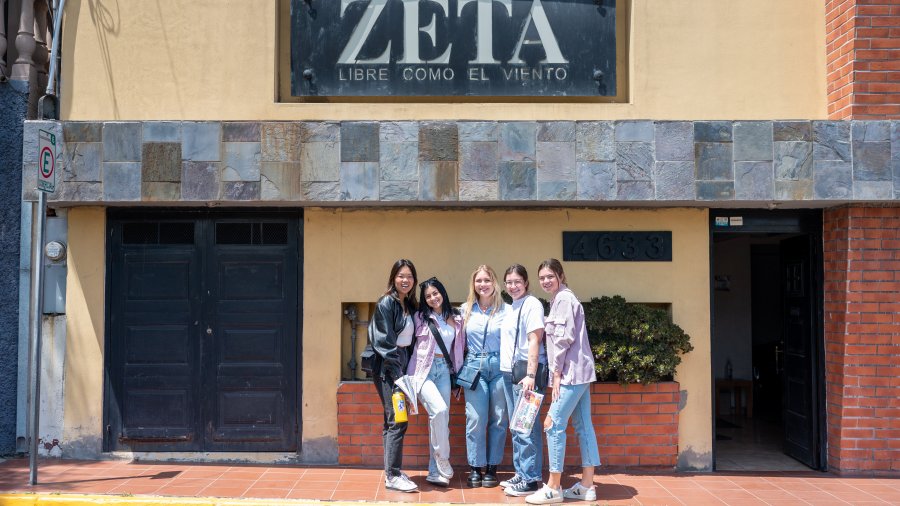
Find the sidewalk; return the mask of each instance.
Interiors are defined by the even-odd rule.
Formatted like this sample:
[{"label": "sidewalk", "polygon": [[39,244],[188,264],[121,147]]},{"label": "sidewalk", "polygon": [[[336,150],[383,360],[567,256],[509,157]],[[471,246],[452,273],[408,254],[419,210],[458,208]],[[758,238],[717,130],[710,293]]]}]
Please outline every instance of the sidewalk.
[{"label": "sidewalk", "polygon": [[[262,504],[296,504],[314,501],[356,502],[467,503],[524,504],[524,498],[505,497],[501,489],[465,488],[465,471],[459,468],[450,488],[442,489],[426,483],[424,471],[408,472],[420,488],[419,492],[407,494],[385,490],[382,470],[344,467],[279,466],[149,463],[145,462],[40,460],[38,486],[28,486],[28,460],[20,458],[0,462],[0,506],[51,504],[95,504],[124,506],[188,504],[206,506],[238,503],[242,506]],[[818,472],[786,473],[656,473],[603,471],[596,476],[598,504],[623,505],[816,505],[900,505],[900,479],[882,478],[846,478]],[[574,480],[567,478],[562,484],[569,485]],[[511,473],[504,472],[500,479],[506,479]]]}]

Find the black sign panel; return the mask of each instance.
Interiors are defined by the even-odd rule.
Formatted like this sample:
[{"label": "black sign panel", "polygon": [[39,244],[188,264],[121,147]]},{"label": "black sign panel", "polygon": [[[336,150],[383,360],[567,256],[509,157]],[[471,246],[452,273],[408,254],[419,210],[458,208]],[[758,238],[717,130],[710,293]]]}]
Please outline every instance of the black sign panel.
[{"label": "black sign panel", "polygon": [[291,0],[291,92],[295,96],[616,96],[616,0]]},{"label": "black sign panel", "polygon": [[672,231],[650,231],[632,232],[600,231],[592,232],[563,232],[563,260],[568,261],[672,261]]}]

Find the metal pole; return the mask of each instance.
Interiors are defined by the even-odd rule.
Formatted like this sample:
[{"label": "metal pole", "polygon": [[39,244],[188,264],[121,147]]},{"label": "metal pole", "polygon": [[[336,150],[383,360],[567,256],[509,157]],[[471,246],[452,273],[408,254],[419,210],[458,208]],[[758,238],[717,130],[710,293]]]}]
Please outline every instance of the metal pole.
[{"label": "metal pole", "polygon": [[36,204],[36,212],[33,220],[31,276],[30,327],[30,361],[29,366],[30,396],[29,451],[30,485],[36,485],[38,476],[37,461],[39,430],[41,362],[41,328],[42,312],[41,304],[43,293],[43,251],[44,233],[46,222],[46,192],[38,191],[38,200]]}]

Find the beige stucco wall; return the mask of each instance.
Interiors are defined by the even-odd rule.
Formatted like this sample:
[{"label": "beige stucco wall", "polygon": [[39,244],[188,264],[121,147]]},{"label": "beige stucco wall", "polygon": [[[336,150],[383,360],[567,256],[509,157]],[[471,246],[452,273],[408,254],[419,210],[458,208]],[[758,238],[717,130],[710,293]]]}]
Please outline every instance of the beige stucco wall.
[{"label": "beige stucco wall", "polygon": [[[444,281],[453,300],[464,300],[472,268],[484,262],[501,271],[515,261],[533,269],[544,257],[561,257],[561,231],[566,230],[671,230],[673,234],[673,262],[633,263],[570,262],[565,265],[571,288],[584,300],[596,296],[620,294],[633,302],[671,302],[673,319],[691,335],[695,350],[684,357],[677,378],[686,394],[680,422],[679,447],[685,464],[697,467],[711,466],[710,343],[708,212],[703,209],[619,210],[554,209],[550,210],[367,210],[313,209],[305,210],[303,259],[302,428],[304,452],[321,452],[334,445],[337,435],[336,385],[341,381],[341,350],[342,302],[374,302],[384,289],[391,263],[401,256],[414,260],[421,280],[436,274]],[[103,208],[81,207],[69,209],[69,246],[67,292],[67,328],[64,442],[68,456],[99,454],[102,437],[105,246],[105,212]]]},{"label": "beige stucco wall", "polygon": [[[303,350],[303,440],[329,439],[337,436],[337,410],[334,390],[341,377],[341,302],[374,302],[385,288],[390,267],[397,258],[408,257],[416,264],[420,280],[435,275],[443,280],[453,301],[464,300],[472,269],[484,262],[501,272],[513,262],[524,264],[534,278],[536,266],[546,257],[562,257],[562,230],[671,230],[673,234],[673,262],[652,263],[567,262],[564,266],[572,289],[583,301],[595,296],[619,294],[631,301],[671,303],[673,319],[691,335],[694,351],[685,356],[676,376],[686,394],[680,420],[679,447],[682,467],[711,467],[712,431],[710,369],[710,340],[708,211],[701,209],[635,210],[468,210],[438,211],[309,209],[305,211]],[[534,284],[535,295],[547,296]]]},{"label": "beige stucco wall", "polygon": [[99,454],[102,445],[104,317],[105,299],[105,209],[96,207],[80,207],[68,209],[68,242],[67,255],[65,383],[63,430],[63,450],[67,456],[86,456]]},{"label": "beige stucco wall", "polygon": [[824,2],[812,0],[766,0],[744,1],[700,0],[619,0],[630,4],[630,18],[624,19],[630,36],[619,39],[628,43],[628,103],[532,103],[527,99],[517,103],[420,104],[379,100],[366,103],[307,104],[277,103],[278,73],[290,71],[279,67],[279,0],[209,0],[189,2],[175,0],[99,2],[84,0],[67,1],[62,48],[62,119],[67,120],[228,120],[477,119],[530,120],[553,119],[822,119],[826,117]]}]

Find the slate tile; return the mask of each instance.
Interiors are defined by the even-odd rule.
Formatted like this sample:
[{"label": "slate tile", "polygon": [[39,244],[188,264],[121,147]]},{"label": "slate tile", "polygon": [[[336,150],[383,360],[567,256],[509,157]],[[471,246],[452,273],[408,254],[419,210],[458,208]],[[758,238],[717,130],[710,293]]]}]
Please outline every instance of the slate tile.
[{"label": "slate tile", "polygon": [[891,200],[893,199],[891,182],[879,181],[863,181],[857,180],[853,182],[853,196],[855,200]]},{"label": "slate tile", "polygon": [[651,142],[616,142],[616,155],[617,177],[617,181],[651,181],[655,161],[654,156],[654,144]]},{"label": "slate tile", "polygon": [[142,181],[173,182],[181,182],[182,158],[181,150],[182,146],[180,142],[147,142],[142,145]]},{"label": "slate tile", "polygon": [[732,135],[732,122],[728,121],[698,121],[694,123],[694,142],[731,142],[733,138]]},{"label": "slate tile", "polygon": [[458,163],[453,161],[422,161],[420,165],[419,190],[419,200],[424,201],[453,201],[458,200]]},{"label": "slate tile", "polygon": [[111,202],[120,201],[139,201],[141,198],[141,167],[139,162],[105,162],[103,165],[103,200]]},{"label": "slate tile", "polygon": [[147,121],[142,123],[143,142],[176,142],[181,143],[183,139],[183,134],[182,123],[178,121]]},{"label": "slate tile", "polygon": [[698,201],[722,201],[733,200],[735,193],[733,181],[696,181],[696,193]]},{"label": "slate tile", "polygon": [[707,142],[696,142],[694,148],[694,155],[696,175],[696,180],[711,181],[733,181],[734,177],[733,170],[733,145],[730,143],[725,143],[717,142],[713,143]]},{"label": "slate tile", "polygon": [[421,161],[457,161],[459,158],[459,140],[458,129],[455,123],[423,123],[419,125],[419,156]]},{"label": "slate tile", "polygon": [[301,155],[301,141],[300,137],[301,125],[291,122],[265,122],[260,125],[260,161],[277,161],[286,162],[299,160]]},{"label": "slate tile", "polygon": [[500,125],[499,151],[501,161],[531,161],[536,159],[536,146],[537,124],[530,122],[505,122]]},{"label": "slate tile", "polygon": [[500,199],[504,201],[510,201],[533,200],[537,199],[537,173],[536,162],[532,161],[504,161],[500,163],[499,178],[499,183]]},{"label": "slate tile", "polygon": [[141,123],[133,122],[108,122],[103,124],[102,130],[103,140],[103,149],[104,161],[109,162],[127,162],[140,161],[141,153]]},{"label": "slate tile", "polygon": [[299,132],[301,143],[314,142],[327,142],[338,143],[341,139],[341,124],[337,122],[324,122],[319,121],[315,122],[302,122],[297,125]]},{"label": "slate tile", "polygon": [[550,122],[538,122],[537,142],[576,142],[576,123],[572,121],[552,121]]},{"label": "slate tile", "polygon": [[813,148],[809,142],[774,142],[774,162],[775,176],[776,180],[811,180],[812,176]]},{"label": "slate tile", "polygon": [[734,196],[735,200],[757,201],[762,200],[772,200],[774,197],[774,169],[773,162],[769,161],[739,161],[734,164],[735,175],[734,188]]},{"label": "slate tile", "polygon": [[380,126],[379,137],[381,143],[392,142],[418,142],[419,134],[419,126],[418,122],[404,121],[406,122],[382,122]]},{"label": "slate tile", "polygon": [[[250,142],[226,142],[224,145],[224,157],[222,175],[222,182],[242,181],[249,182],[260,182],[261,147],[260,143]],[[248,185],[243,188],[249,188]]]},{"label": "slate tile", "polygon": [[806,179],[802,180],[775,180],[775,199],[784,201],[795,200],[795,201],[810,200],[814,199],[813,182],[811,179]]},{"label": "slate tile", "polygon": [[303,144],[300,154],[300,161],[302,169],[302,177],[303,181],[317,181],[321,182],[330,181],[339,181],[340,173],[340,143],[332,142],[309,142]]},{"label": "slate tile", "polygon": [[653,176],[657,200],[690,201],[695,200],[695,181],[694,177],[695,169],[693,161],[656,161]]},{"label": "slate tile", "polygon": [[693,128],[693,123],[684,121],[665,121],[655,123],[655,155],[657,161],[693,161],[694,157]]},{"label": "slate tile", "polygon": [[98,122],[67,121],[62,123],[63,139],[64,143],[98,143],[102,142],[102,123]]},{"label": "slate tile", "polygon": [[195,161],[220,161],[221,135],[221,123],[215,122],[184,122],[182,125],[182,155],[184,160]]},{"label": "slate tile", "polygon": [[61,161],[60,167],[62,180],[97,182],[101,181],[102,147],[102,143],[98,142],[84,142],[76,143],[66,143],[65,156]]},{"label": "slate tile", "polygon": [[891,162],[891,146],[889,142],[861,142],[853,141],[852,145],[853,159],[853,172],[855,181],[888,181],[892,180]]},{"label": "slate tile", "polygon": [[631,120],[617,121],[615,124],[615,142],[654,142],[655,127],[652,121],[640,120],[636,121]]},{"label": "slate tile", "polygon": [[380,142],[380,158],[381,180],[402,181],[412,181],[417,179],[418,175],[418,156],[419,152],[418,141],[416,140],[412,142],[406,142],[384,141]]},{"label": "slate tile", "polygon": [[202,162],[182,161],[181,192],[181,200],[188,201],[207,201],[216,200],[219,194],[220,172],[220,162]]},{"label": "slate tile", "polygon": [[543,201],[571,201],[575,200],[577,194],[577,190],[575,181],[538,181],[538,200]]},{"label": "slate tile", "polygon": [[654,200],[654,191],[653,181],[638,181],[630,180],[626,181],[620,180],[617,184],[617,199],[630,201],[641,200]]},{"label": "slate tile", "polygon": [[733,126],[733,139],[734,137],[733,155],[735,161],[769,161],[773,160],[773,126],[771,122],[763,121],[755,121],[751,122],[736,122]]},{"label": "slate tile", "polygon": [[814,165],[814,198],[823,200],[834,199],[848,200],[853,198],[852,164],[850,162],[835,160],[815,160]]},{"label": "slate tile", "polygon": [[496,122],[474,122],[464,121],[458,123],[459,142],[495,142],[499,140],[500,125]]},{"label": "slate tile", "polygon": [[459,200],[463,202],[475,202],[473,203],[492,201],[497,201],[499,197],[498,181],[495,180],[491,181],[459,181]]},{"label": "slate tile", "polygon": [[180,182],[154,181],[143,181],[141,189],[142,197],[142,201],[165,202],[176,202],[180,201],[182,191]]},{"label": "slate tile", "polygon": [[577,141],[576,154],[578,161],[615,161],[616,151],[614,137],[614,122],[605,121],[603,122],[578,122],[576,126],[576,137]]},{"label": "slate tile", "polygon": [[317,202],[334,202],[339,200],[340,194],[340,182],[334,182],[304,181],[301,185],[302,197],[304,201]]},{"label": "slate tile", "polygon": [[536,157],[539,182],[556,181],[573,181],[577,178],[576,161],[576,147],[574,142],[538,142],[536,148]]},{"label": "slate tile", "polygon": [[371,162],[342,162],[341,167],[340,182],[341,200],[350,201],[377,201],[379,197],[379,177],[378,164]]},{"label": "slate tile", "polygon": [[616,169],[615,162],[578,162],[577,195],[577,200],[594,201],[607,201],[616,199]]},{"label": "slate tile", "polygon": [[775,121],[773,124],[773,141],[812,141],[812,124],[808,121]]},{"label": "slate tile", "polygon": [[460,181],[496,181],[498,178],[498,144],[495,142],[460,142]]},{"label": "slate tile", "polygon": [[221,199],[227,201],[256,201],[260,199],[260,181],[224,181],[221,184]]},{"label": "slate tile", "polygon": [[843,121],[813,121],[814,143],[813,154],[815,160],[832,160],[851,161],[850,136],[850,123]]},{"label": "slate tile", "polygon": [[418,190],[418,181],[381,181],[380,186],[380,201],[405,201],[412,202],[417,200]]},{"label": "slate tile", "polygon": [[256,122],[227,122],[223,124],[223,142],[261,142],[261,130],[260,123]]},{"label": "slate tile", "polygon": [[380,156],[379,139],[379,124],[374,122],[342,122],[340,131],[341,139],[341,162],[377,162]]}]

